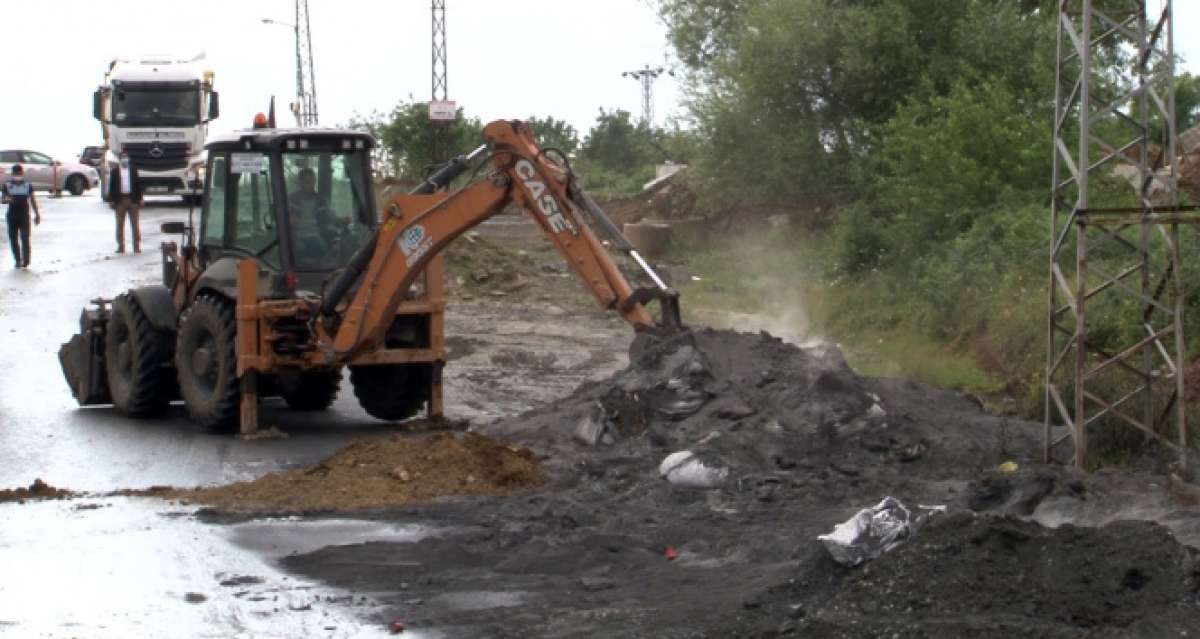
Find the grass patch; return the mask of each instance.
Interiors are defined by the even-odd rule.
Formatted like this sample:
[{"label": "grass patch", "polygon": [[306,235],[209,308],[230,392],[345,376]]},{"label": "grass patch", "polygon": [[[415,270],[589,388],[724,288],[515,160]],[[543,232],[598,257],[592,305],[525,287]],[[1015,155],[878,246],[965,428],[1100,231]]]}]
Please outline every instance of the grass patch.
[{"label": "grass patch", "polygon": [[865,375],[906,378],[987,396],[1003,393],[1008,385],[1002,372],[985,369],[971,349],[947,339],[933,337],[911,318],[917,294],[879,278],[868,277],[854,282],[836,281],[828,276],[828,250],[824,237],[796,229],[783,229],[715,240],[702,246],[676,246],[667,261],[685,264],[698,279],[679,285],[686,323],[744,330],[765,330],[776,335],[829,340],[840,344],[850,364]]}]

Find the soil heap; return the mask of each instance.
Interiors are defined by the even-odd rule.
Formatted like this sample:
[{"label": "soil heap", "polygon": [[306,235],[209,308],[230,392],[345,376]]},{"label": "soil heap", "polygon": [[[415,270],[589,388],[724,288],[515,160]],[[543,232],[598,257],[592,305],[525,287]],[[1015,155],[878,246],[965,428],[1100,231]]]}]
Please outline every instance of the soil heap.
[{"label": "soil heap", "polygon": [[[964,476],[963,469],[982,468],[999,463],[993,430],[981,428],[978,432],[948,431],[941,424],[919,419],[916,407],[906,406],[896,415],[883,396],[889,384],[873,384],[852,371],[835,345],[825,344],[802,348],[764,333],[752,334],[703,328],[654,344],[634,356],[630,366],[610,379],[578,389],[572,396],[513,420],[488,427],[488,433],[550,451],[548,464],[569,464],[582,455],[603,459],[622,457],[638,460],[643,473],[654,476],[665,455],[688,450],[707,467],[726,470],[730,481],[744,475],[810,470],[831,470],[846,476],[877,476],[883,468],[907,467],[902,475],[932,479]],[[1024,450],[1034,447],[1033,438],[1014,436],[1010,448]],[[940,412],[942,419],[957,419],[950,406]]]},{"label": "soil heap", "polygon": [[504,495],[542,485],[543,473],[530,451],[479,435],[442,433],[428,438],[400,436],[379,440],[362,440],[351,443],[320,463],[308,468],[270,474],[255,480],[210,488],[157,490],[154,494],[166,498],[206,504],[224,512],[306,513],[374,508],[424,501],[447,495]]},{"label": "soil heap", "polygon": [[1164,526],[1142,521],[1119,521],[1096,529],[1066,525],[1053,529],[1015,518],[963,513],[932,520],[914,539],[860,568],[846,569],[833,563],[814,543],[795,578],[764,595],[758,614],[748,615],[739,634],[761,635],[790,634],[829,637],[917,637],[940,636],[1006,637],[1025,635],[1043,637],[1177,636],[1177,629],[1191,627],[1200,616],[1200,571],[1195,550],[1179,543]]},{"label": "soil heap", "polygon": [[603,208],[617,223],[634,223],[649,219],[665,221],[703,217],[698,210],[696,196],[687,183],[688,171],[685,169],[660,180],[637,195],[604,203]]},{"label": "soil heap", "polygon": [[72,497],[77,494],[68,490],[56,488],[36,478],[30,486],[11,489],[0,490],[0,503],[9,502],[23,502],[27,500],[44,499],[63,499]]}]

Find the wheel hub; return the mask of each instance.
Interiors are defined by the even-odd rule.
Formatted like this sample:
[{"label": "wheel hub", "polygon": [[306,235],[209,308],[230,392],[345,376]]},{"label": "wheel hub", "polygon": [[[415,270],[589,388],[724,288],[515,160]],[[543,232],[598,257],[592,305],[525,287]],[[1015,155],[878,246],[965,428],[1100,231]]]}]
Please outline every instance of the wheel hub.
[{"label": "wheel hub", "polygon": [[192,369],[194,374],[198,377],[202,378],[206,377],[212,366],[213,356],[212,350],[206,346],[202,346],[195,350],[192,357]]},{"label": "wheel hub", "polygon": [[117,363],[119,368],[124,371],[130,369],[132,365],[132,359],[131,346],[128,341],[122,341],[117,348]]}]

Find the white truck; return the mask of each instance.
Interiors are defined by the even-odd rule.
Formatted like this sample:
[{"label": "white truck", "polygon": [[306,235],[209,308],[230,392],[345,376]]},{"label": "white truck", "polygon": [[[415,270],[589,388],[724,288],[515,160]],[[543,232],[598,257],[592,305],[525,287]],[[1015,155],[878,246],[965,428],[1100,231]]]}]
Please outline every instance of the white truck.
[{"label": "white truck", "polygon": [[177,60],[169,56],[149,56],[133,59],[114,59],[110,64],[103,83],[93,94],[93,115],[102,125],[105,149],[99,170],[103,195],[107,200],[109,175],[124,150],[138,171],[143,190],[147,194],[176,193],[189,200],[202,189],[201,176],[205,160],[204,147],[209,123],[219,116],[218,93],[213,90],[213,72],[198,67],[202,55],[188,60]]}]

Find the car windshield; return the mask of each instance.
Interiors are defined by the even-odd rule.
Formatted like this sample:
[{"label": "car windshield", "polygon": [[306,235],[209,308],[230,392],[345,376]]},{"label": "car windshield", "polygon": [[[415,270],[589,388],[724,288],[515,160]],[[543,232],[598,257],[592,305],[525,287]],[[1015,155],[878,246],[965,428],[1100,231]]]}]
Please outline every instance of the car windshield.
[{"label": "car windshield", "polygon": [[120,89],[113,93],[113,117],[116,124],[131,126],[195,126],[199,121],[199,93],[195,90],[135,91]]},{"label": "car windshield", "polygon": [[369,199],[366,155],[364,151],[313,151],[284,153],[283,160],[289,227],[291,231],[293,259],[297,271],[328,271],[342,267],[369,237],[374,224]]}]

